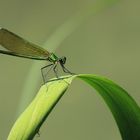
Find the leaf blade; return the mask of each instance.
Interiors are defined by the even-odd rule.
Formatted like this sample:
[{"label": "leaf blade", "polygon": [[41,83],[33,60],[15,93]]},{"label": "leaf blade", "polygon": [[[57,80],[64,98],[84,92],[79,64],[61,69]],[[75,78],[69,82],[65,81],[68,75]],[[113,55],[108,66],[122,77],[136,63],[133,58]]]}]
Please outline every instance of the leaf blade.
[{"label": "leaf blade", "polygon": [[113,82],[105,78],[99,76],[89,75],[79,75],[78,77],[85,81],[96,89],[103,98],[107,104],[111,111],[116,121],[118,126],[123,140],[139,140],[140,138],[140,133],[139,135],[140,129],[140,109],[138,105],[137,104],[127,92],[119,86]]},{"label": "leaf blade", "polygon": [[[52,88],[46,92],[47,91],[39,92],[38,94],[31,104],[19,118],[16,122],[11,131],[9,135],[8,140],[16,140],[14,139],[23,140],[31,140],[35,135],[53,108],[62,96],[74,78],[78,77],[79,78],[87,83],[97,90],[104,100],[110,109],[115,119],[120,131],[123,140],[140,140],[140,109],[136,102],[133,99],[125,90],[113,82],[103,77],[94,75],[84,74],[80,74],[78,75],[71,76],[67,77],[64,77],[63,76],[61,80],[55,80],[48,83],[52,83]],[[62,87],[58,84],[62,83]],[[46,87],[44,88],[42,89],[46,89]],[[60,90],[57,89],[60,88]],[[47,99],[46,97],[47,94]],[[24,127],[22,126],[25,125]],[[24,130],[27,129],[26,131]]]},{"label": "leaf blade", "polygon": [[50,82],[45,85],[43,85],[40,89],[38,93],[34,99],[31,103],[26,109],[20,116],[17,120],[12,128],[8,137],[8,140],[30,140],[38,133],[39,129],[51,111],[67,89],[72,80],[70,77],[69,79],[63,80],[57,80]]}]

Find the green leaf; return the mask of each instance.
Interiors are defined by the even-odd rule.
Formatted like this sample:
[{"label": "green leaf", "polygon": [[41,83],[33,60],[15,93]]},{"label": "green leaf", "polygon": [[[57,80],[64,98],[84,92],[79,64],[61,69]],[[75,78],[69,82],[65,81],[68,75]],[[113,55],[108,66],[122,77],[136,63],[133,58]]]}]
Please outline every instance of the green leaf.
[{"label": "green leaf", "polygon": [[115,119],[120,131],[123,140],[140,140],[140,109],[136,103],[125,90],[113,82],[105,78],[98,76],[94,75],[80,74],[81,75],[77,75],[66,77],[61,77],[61,79],[53,79],[53,81],[49,82],[45,85],[42,86],[39,92],[35,98],[29,106],[23,113],[16,122],[11,131],[9,135],[8,140],[16,140],[14,139],[23,140],[29,140],[33,139],[33,138],[38,131],[42,124],[58,101],[62,96],[74,78],[77,77],[81,79],[90,85],[98,91],[98,92],[104,100],[110,109]]},{"label": "green leaf", "polygon": [[68,87],[71,82],[72,78],[68,78],[65,82],[65,80],[57,80],[50,82],[45,85],[43,85],[40,89],[38,93],[34,99],[27,108],[21,115],[17,120],[14,125],[8,137],[8,140],[32,140],[36,133],[38,133],[39,129],[42,124],[53,108],[64,93]]},{"label": "green leaf", "polygon": [[116,121],[118,126],[123,140],[140,140],[140,109],[139,107],[129,94],[123,89],[119,86],[113,82],[105,78],[99,76],[89,75],[79,75],[78,77],[80,78],[89,84],[96,89],[103,98],[110,109]]}]

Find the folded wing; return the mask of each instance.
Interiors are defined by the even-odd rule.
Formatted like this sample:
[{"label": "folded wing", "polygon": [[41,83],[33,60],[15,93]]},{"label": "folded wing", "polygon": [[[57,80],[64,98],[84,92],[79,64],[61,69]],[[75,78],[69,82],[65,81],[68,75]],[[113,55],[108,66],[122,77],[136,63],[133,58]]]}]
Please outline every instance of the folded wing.
[{"label": "folded wing", "polygon": [[11,55],[22,57],[34,59],[47,59],[50,55],[50,53],[46,50],[30,42],[9,31],[7,29],[1,28],[0,31],[0,45],[9,51],[6,51],[0,50],[0,53]]}]

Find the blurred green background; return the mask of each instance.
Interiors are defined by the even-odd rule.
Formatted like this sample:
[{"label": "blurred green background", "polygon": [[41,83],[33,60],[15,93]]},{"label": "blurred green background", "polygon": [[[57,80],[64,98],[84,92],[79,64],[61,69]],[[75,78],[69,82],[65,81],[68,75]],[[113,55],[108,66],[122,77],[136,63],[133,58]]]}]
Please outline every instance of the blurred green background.
[{"label": "blurred green background", "polygon": [[[139,84],[140,80],[139,76],[140,66],[139,59],[140,61],[140,17],[139,15],[140,11],[139,4],[140,6],[140,1],[136,0],[131,1],[129,0],[124,0],[110,8],[109,8],[100,13],[90,17],[90,18],[62,42],[55,52],[60,56],[67,56],[67,62],[66,66],[72,71],[76,73],[89,73],[101,75],[112,79],[128,91],[137,102],[138,104],[140,103]],[[46,121],[40,131],[40,137],[36,137],[35,139],[48,140],[94,140],[121,140],[121,139],[118,129],[110,111],[100,96],[87,85],[78,80],[75,80],[69,89],[51,113]],[[84,7],[93,4],[95,0],[34,0],[0,0],[0,26],[8,29],[29,40],[30,41],[42,46],[46,41],[57,29],[77,12]],[[6,139],[11,128],[17,117],[17,111],[19,108],[21,100],[25,91],[28,91],[27,96],[27,101],[23,107],[24,109],[28,105],[32,98],[28,99],[33,93],[35,95],[43,82],[41,77],[40,68],[45,65],[45,63],[4,55],[0,55],[0,140],[4,140]],[[33,76],[29,84],[27,84],[31,74]],[[47,49],[51,50],[51,47]],[[34,71],[35,68],[36,74]]]}]

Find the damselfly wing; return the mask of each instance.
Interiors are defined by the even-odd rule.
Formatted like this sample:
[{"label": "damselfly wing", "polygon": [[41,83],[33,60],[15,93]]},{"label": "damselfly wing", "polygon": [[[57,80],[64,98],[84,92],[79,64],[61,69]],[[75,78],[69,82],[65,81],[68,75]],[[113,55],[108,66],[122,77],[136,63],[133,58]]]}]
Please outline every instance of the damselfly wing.
[{"label": "damselfly wing", "polygon": [[39,46],[32,43],[22,38],[6,29],[2,28],[0,30],[0,45],[9,51],[6,51],[0,50],[0,53],[9,54],[9,55],[13,55],[17,56],[22,57],[33,59],[37,59],[41,60],[39,59],[45,60],[52,54],[50,53],[46,50],[41,47],[39,47]]}]

